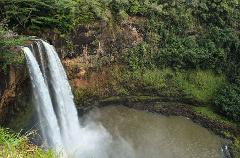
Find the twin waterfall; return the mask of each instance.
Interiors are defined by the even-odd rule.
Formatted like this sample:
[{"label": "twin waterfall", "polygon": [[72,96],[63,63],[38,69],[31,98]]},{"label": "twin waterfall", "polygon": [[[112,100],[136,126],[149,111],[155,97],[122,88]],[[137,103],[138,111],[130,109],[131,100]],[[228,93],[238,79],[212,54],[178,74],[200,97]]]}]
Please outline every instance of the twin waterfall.
[{"label": "twin waterfall", "polygon": [[[38,49],[32,49],[32,52],[28,47],[23,48],[25,53],[28,65],[33,87],[33,91],[38,112],[43,138],[49,142],[47,142],[48,146],[55,148],[56,151],[60,152],[63,148],[68,150],[66,151],[72,150],[72,146],[69,150],[67,145],[65,148],[63,144],[70,144],[77,143],[73,140],[76,139],[77,133],[80,133],[80,127],[77,114],[77,111],[74,104],[70,86],[67,79],[64,69],[58,57],[54,47],[43,41],[36,41]],[[43,52],[46,52],[46,57],[48,65],[44,65],[46,63]],[[40,67],[35,57],[39,57],[40,63]],[[56,109],[56,112],[53,111]]]},{"label": "twin waterfall", "polygon": [[[106,158],[115,157],[112,152],[114,151],[114,146],[123,146],[127,145],[123,141],[116,143],[111,136],[100,123],[97,123],[90,121],[84,126],[80,124],[76,108],[73,99],[73,95],[66,74],[59,58],[53,46],[42,40],[35,40],[31,47],[26,47],[22,48],[25,54],[33,89],[33,95],[40,123],[42,136],[43,138],[45,147],[53,149],[59,157],[88,158],[92,157],[97,158]],[[123,155],[123,157],[133,157],[129,155]]]}]

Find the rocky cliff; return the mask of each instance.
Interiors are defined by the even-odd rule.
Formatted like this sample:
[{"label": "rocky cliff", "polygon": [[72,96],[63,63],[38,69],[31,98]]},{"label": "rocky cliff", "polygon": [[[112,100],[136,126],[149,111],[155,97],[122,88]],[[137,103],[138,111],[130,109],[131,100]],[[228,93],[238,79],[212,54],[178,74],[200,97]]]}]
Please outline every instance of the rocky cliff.
[{"label": "rocky cliff", "polygon": [[18,66],[10,65],[6,74],[5,75],[2,71],[0,74],[0,97],[1,95],[0,102],[0,124],[3,125],[7,123],[11,118],[14,114],[20,111],[23,111],[25,106],[27,106],[28,103],[29,105],[30,100],[31,90],[27,73],[27,70],[25,65]]},{"label": "rocky cliff", "polygon": [[[144,21],[143,18],[132,17],[118,24],[114,22],[110,23],[107,23],[103,21],[97,21],[89,25],[80,25],[66,37],[61,37],[58,33],[53,30],[44,30],[40,36],[40,38],[47,40],[57,48],[58,52],[62,59],[66,69],[70,82],[73,87],[86,87],[88,82],[86,77],[91,68],[95,67],[99,64],[114,62],[116,56],[132,47],[137,45],[143,41],[143,36],[141,32]],[[20,65],[9,65],[6,72],[0,72],[0,124],[3,125],[9,122],[16,113],[24,111],[31,102],[31,83],[30,85],[26,64]],[[30,41],[25,44],[30,45]]]}]

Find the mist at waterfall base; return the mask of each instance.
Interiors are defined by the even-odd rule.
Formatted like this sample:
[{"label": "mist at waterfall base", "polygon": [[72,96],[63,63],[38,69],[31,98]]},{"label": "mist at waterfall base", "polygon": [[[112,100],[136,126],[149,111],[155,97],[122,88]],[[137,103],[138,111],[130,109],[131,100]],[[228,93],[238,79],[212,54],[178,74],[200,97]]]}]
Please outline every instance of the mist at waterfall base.
[{"label": "mist at waterfall base", "polygon": [[36,40],[31,48],[26,47],[22,48],[25,54],[26,59],[32,84],[34,100],[36,107],[40,124],[44,145],[44,147],[53,149],[59,157],[88,158],[131,158],[135,157],[134,151],[131,146],[120,136],[114,137],[102,126],[100,122],[93,121],[90,119],[84,122],[84,125],[79,122],[77,111],[73,99],[73,95],[64,69],[54,47],[43,40]]}]

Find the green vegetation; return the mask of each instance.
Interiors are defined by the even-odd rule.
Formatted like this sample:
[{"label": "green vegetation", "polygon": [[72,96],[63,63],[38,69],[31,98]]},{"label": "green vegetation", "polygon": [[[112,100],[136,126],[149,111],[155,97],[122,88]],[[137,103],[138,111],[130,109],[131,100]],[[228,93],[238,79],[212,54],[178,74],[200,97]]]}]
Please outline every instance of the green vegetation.
[{"label": "green vegetation", "polygon": [[205,107],[194,107],[194,111],[199,114],[209,119],[214,121],[221,122],[223,124],[229,125],[235,127],[236,127],[240,126],[240,124],[237,122],[232,121],[223,116],[216,113],[212,107],[207,106]]},{"label": "green vegetation", "polygon": [[63,32],[67,32],[72,28],[74,11],[74,1],[62,0],[61,1],[49,0],[44,1],[38,0],[14,0],[8,1],[10,0],[2,0],[0,3],[1,8],[0,12],[3,17],[7,21],[10,28],[15,28],[17,32],[35,31],[31,34],[37,34],[39,30],[43,30],[43,28],[53,29],[57,29]]},{"label": "green vegetation", "polygon": [[97,0],[77,0],[78,3],[76,5],[76,15],[77,19],[75,21],[79,24],[84,24],[93,22],[97,20],[102,20],[109,21],[110,17],[111,17],[111,13],[108,7],[110,2],[111,1],[105,0],[107,1]]},{"label": "green vegetation", "polygon": [[103,73],[105,75],[98,74],[97,79],[90,85],[86,89],[82,90],[81,89],[75,90],[75,94],[78,105],[84,100],[110,97],[113,96],[127,96],[136,95],[140,96],[145,95],[155,96],[176,97],[184,99],[193,100],[198,102],[202,104],[211,104],[219,90],[226,81],[225,76],[224,75],[216,74],[210,71],[204,70],[194,70],[196,71],[188,70],[173,70],[169,68],[163,69],[150,69],[130,71],[125,67],[115,65]]},{"label": "green vegetation", "polygon": [[239,2],[235,0],[211,1],[182,1],[172,0],[168,1],[160,0],[127,0],[123,1],[117,0],[107,0],[103,1],[99,0],[69,0],[71,1],[63,0],[58,1],[52,0],[48,0],[43,2],[39,0],[14,0],[12,1],[4,0],[0,2],[0,8],[1,18],[7,22],[8,26],[18,32],[38,35],[39,31],[43,31],[49,29],[59,31],[62,37],[68,38],[69,33],[77,29],[79,24],[84,25],[97,21],[105,21],[112,25],[112,23],[119,23],[131,16],[145,17],[145,22],[141,27],[144,41],[136,47],[129,49],[127,53],[123,56],[123,61],[133,70],[149,68],[164,68],[169,67],[173,69],[202,69],[225,74],[231,82],[234,82],[239,74],[239,57],[240,45],[238,24],[240,19]]},{"label": "green vegetation", "polygon": [[181,90],[182,89],[184,93],[190,97],[195,98],[195,99],[200,101],[201,102],[208,103],[212,101],[218,91],[226,81],[224,75],[217,75],[210,71],[203,71],[195,70],[193,71],[187,71],[179,73],[176,74],[176,85],[177,83]]},{"label": "green vegetation", "polygon": [[[75,98],[77,104],[87,103],[95,99],[117,96],[158,96],[173,97],[185,99],[191,99],[203,106],[208,106],[196,108],[196,112],[209,118],[215,120],[228,124],[235,121],[240,121],[240,90],[239,86],[240,72],[240,32],[239,28],[240,20],[240,4],[238,0],[211,0],[205,1],[197,0],[191,1],[173,0],[59,0],[0,0],[0,70],[7,72],[8,65],[18,65],[23,63],[23,54],[16,52],[15,46],[23,44],[26,38],[16,35],[8,30],[12,30],[20,34],[50,36],[49,32],[56,34],[65,39],[65,45],[72,50],[75,46],[79,48],[77,41],[69,36],[78,32],[79,27],[86,26],[86,28],[95,22],[106,22],[106,28],[112,31],[113,36],[105,35],[113,38],[108,44],[104,43],[107,51],[103,53],[116,54],[116,63],[111,63],[111,57],[103,57],[104,60],[99,61],[98,74],[94,76],[89,87],[81,89],[74,90]],[[129,45],[123,40],[118,40],[116,31],[122,28],[115,29],[116,26],[122,26],[123,23],[135,28],[142,41],[133,47],[128,46],[122,50],[116,47],[122,43]],[[237,154],[239,147],[239,139],[235,140],[234,147]],[[94,37],[96,43],[99,30],[95,30]],[[141,19],[143,22],[135,24],[134,19]],[[114,45],[111,44],[112,41],[120,41]],[[104,65],[108,66],[107,70]]]},{"label": "green vegetation", "polygon": [[233,156],[236,158],[240,158],[240,138],[236,138],[234,141],[234,142],[231,147]]},{"label": "green vegetation", "polygon": [[7,73],[7,66],[10,65],[18,65],[23,64],[24,60],[24,56],[23,53],[16,52],[13,47],[17,46],[22,45],[27,38],[15,35],[14,33],[8,30],[3,26],[2,27],[0,22],[0,71],[5,71],[3,72]]},{"label": "green vegetation", "polygon": [[146,70],[142,72],[136,71],[134,74],[136,79],[138,79],[140,83],[149,89],[151,89],[158,93],[157,94],[161,95],[170,96],[175,96],[180,92],[178,92],[179,90],[175,81],[174,76],[175,78],[175,72],[170,69],[164,69],[160,70],[158,69],[155,69],[151,70]]},{"label": "green vegetation", "polygon": [[[175,95],[175,92],[188,98],[189,97],[204,103],[212,105],[214,110],[234,120],[238,120],[240,104],[237,99],[240,93],[237,89],[237,83],[239,79],[240,67],[240,33],[238,26],[240,19],[239,2],[234,0],[226,1],[178,1],[174,0],[166,1],[157,0],[147,1],[130,1],[116,2],[119,10],[123,10],[130,15],[142,16],[147,18],[143,27],[143,32],[144,41],[136,47],[130,49],[125,53],[121,59],[132,72],[145,70],[146,76],[139,72],[139,78],[156,87],[162,87],[160,95],[164,93],[164,89],[169,89],[170,93],[165,93],[167,95]],[[164,68],[171,69],[172,74],[167,76],[173,79],[171,82],[165,82],[161,75]],[[152,70],[147,69],[158,69],[159,72],[154,75]],[[223,90],[226,85],[228,90]]]},{"label": "green vegetation", "polygon": [[30,145],[26,136],[21,136],[17,134],[12,133],[9,129],[6,129],[0,128],[0,155],[4,157],[18,157],[29,158],[33,157],[38,158],[53,158],[55,157],[52,151],[47,151],[47,152],[33,145]]},{"label": "green vegetation", "polygon": [[230,84],[232,85],[227,85],[221,89],[216,97],[215,103],[217,107],[217,110],[228,117],[231,118],[236,121],[240,121],[240,88],[239,84]]}]

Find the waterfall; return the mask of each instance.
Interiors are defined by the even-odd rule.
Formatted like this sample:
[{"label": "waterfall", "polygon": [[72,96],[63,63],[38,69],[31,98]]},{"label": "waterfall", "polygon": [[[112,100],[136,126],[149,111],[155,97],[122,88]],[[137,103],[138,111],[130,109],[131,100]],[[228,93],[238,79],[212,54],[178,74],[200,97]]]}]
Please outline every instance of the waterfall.
[{"label": "waterfall", "polygon": [[[30,76],[32,83],[33,90],[35,101],[37,105],[37,109],[40,120],[41,128],[43,135],[48,141],[48,145],[58,152],[61,150],[62,146],[62,140],[60,134],[60,130],[58,125],[56,116],[54,112],[51,99],[49,93],[49,91],[44,81],[44,79],[39,67],[37,61],[33,55],[33,54],[29,48],[25,47],[26,48],[23,48],[25,54],[28,67]],[[43,117],[46,121],[42,121]],[[47,126],[47,128],[44,127]]]},{"label": "waterfall", "polygon": [[[83,127],[79,122],[77,111],[73,99],[73,95],[64,69],[54,47],[43,40],[34,40],[35,47],[32,46],[32,51],[27,47],[22,48],[25,54],[28,67],[33,89],[33,93],[40,123],[42,134],[46,142],[45,146],[51,148],[58,153],[63,153],[61,157],[86,158],[92,157],[97,158],[105,158],[114,157],[112,151],[112,147],[114,143],[120,146],[127,146],[124,143],[114,142],[111,135],[106,130],[100,123],[90,121]],[[38,49],[34,51],[35,48]]]},{"label": "waterfall", "polygon": [[[130,145],[121,137],[117,140],[114,139],[101,124],[88,119],[84,126],[80,124],[78,117],[77,110],[73,100],[73,95],[63,66],[54,47],[43,40],[35,40],[30,49],[27,47],[22,48],[26,57],[26,59],[32,84],[34,98],[40,123],[41,131],[45,143],[44,144],[46,148],[52,148],[57,153],[59,157],[87,158],[91,157],[98,158],[133,158],[133,152]],[[126,150],[127,147],[130,150]]]},{"label": "waterfall", "polygon": [[43,41],[41,42],[43,43],[49,62],[49,71],[51,72],[49,78],[50,82],[52,87],[53,93],[57,107],[57,112],[59,120],[60,128],[61,126],[64,141],[67,145],[66,149],[67,148],[68,148],[71,143],[70,149],[72,149],[72,145],[74,147],[78,144],[74,144],[72,143],[76,143],[75,140],[80,132],[80,127],[76,108],[73,100],[73,96],[66,74],[59,58],[54,48],[54,47]]}]

